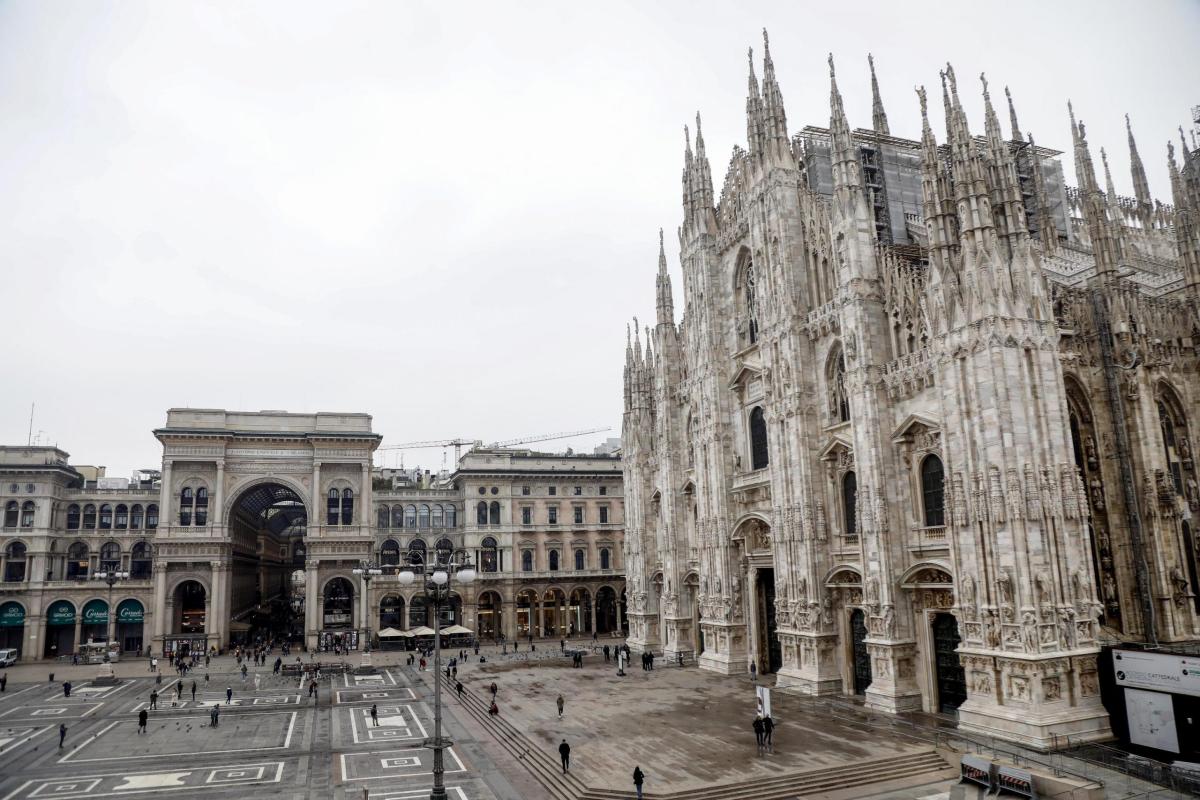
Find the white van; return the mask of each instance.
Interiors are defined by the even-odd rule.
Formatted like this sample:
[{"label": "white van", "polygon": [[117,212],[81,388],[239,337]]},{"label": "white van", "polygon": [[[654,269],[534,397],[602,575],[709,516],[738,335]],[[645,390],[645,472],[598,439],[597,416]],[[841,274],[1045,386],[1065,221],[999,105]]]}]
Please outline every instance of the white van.
[{"label": "white van", "polygon": [[17,649],[10,648],[6,649],[0,649],[0,667],[6,667],[15,664],[19,656],[19,652]]}]

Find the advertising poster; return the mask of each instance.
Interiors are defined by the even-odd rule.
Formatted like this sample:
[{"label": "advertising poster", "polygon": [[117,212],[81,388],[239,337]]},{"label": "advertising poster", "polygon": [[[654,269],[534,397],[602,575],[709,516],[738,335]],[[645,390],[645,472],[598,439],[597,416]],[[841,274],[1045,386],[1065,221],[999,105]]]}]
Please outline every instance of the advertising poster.
[{"label": "advertising poster", "polygon": [[772,716],[771,710],[770,691],[770,687],[760,686],[756,686],[756,699],[757,709],[756,713],[764,717]]},{"label": "advertising poster", "polygon": [[1179,748],[1171,696],[1165,693],[1126,688],[1125,699],[1128,720],[1130,743],[1175,753],[1179,753]]},{"label": "advertising poster", "polygon": [[1115,679],[1118,686],[1129,687],[1200,697],[1200,657],[1115,649],[1112,652]]}]

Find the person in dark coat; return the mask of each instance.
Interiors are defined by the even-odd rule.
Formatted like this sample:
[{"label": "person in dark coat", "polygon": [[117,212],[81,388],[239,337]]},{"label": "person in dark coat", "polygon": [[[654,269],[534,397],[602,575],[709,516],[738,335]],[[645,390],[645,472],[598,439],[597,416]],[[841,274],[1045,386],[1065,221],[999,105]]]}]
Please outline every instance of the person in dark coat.
[{"label": "person in dark coat", "polygon": [[644,773],[640,770],[640,766],[635,766],[633,773],[633,781],[636,791],[638,800],[642,800],[643,794]]},{"label": "person in dark coat", "polygon": [[370,710],[370,714],[374,727],[379,727],[378,715],[378,711],[377,704],[373,704]]},{"label": "person in dark coat", "polygon": [[71,683],[67,680],[63,685],[64,697],[70,698],[71,687]]},{"label": "person in dark coat", "polygon": [[763,718],[764,736],[764,743],[769,750],[772,746],[772,735],[775,725],[772,718],[769,715]]},{"label": "person in dark coat", "polygon": [[570,747],[564,738],[559,747],[560,756],[562,762],[563,774],[567,773],[569,769]]},{"label": "person in dark coat", "polygon": [[138,713],[138,728],[137,732],[139,735],[146,733],[148,718],[148,711],[144,709]]},{"label": "person in dark coat", "polygon": [[59,748],[61,749],[63,746],[67,732],[67,726],[63,722],[59,727],[60,739]]},{"label": "person in dark coat", "polygon": [[210,727],[218,727],[219,721],[219,703],[214,703],[210,712]]},{"label": "person in dark coat", "polygon": [[765,728],[762,716],[756,716],[753,725],[753,729],[756,736],[756,742],[758,750],[761,753],[764,743]]}]

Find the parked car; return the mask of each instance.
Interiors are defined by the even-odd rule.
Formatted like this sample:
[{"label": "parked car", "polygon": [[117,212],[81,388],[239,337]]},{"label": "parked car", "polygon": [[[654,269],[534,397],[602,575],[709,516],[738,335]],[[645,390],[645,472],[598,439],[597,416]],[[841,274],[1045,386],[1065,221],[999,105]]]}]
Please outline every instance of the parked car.
[{"label": "parked car", "polygon": [[19,651],[14,648],[8,648],[6,649],[0,649],[0,667],[5,667],[13,665],[17,662],[19,655]]}]

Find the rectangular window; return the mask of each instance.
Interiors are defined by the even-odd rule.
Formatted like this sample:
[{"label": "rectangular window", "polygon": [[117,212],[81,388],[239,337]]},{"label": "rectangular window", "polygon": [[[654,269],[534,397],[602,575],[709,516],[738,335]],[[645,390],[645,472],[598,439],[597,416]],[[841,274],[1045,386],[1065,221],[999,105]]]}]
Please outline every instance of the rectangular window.
[{"label": "rectangular window", "polygon": [[552,506],[548,508],[548,524],[554,525],[558,524],[558,507]]},{"label": "rectangular window", "polygon": [[583,524],[584,520],[584,511],[583,507],[577,506],[574,509],[574,522],[577,526]]},{"label": "rectangular window", "polygon": [[602,524],[607,524],[609,521],[609,508],[606,506],[601,506],[599,510],[599,522]]},{"label": "rectangular window", "polygon": [[524,507],[521,509],[522,517],[522,525],[528,525],[532,524],[532,509],[529,507]]},{"label": "rectangular window", "polygon": [[582,495],[582,487],[578,486],[574,486],[573,489],[573,495],[578,496]]},{"label": "rectangular window", "polygon": [[555,486],[549,486],[548,489],[548,494],[551,496],[555,496],[557,493],[557,487]]},{"label": "rectangular window", "polygon": [[607,495],[607,486],[600,486],[599,489],[599,494],[602,496]]},{"label": "rectangular window", "polygon": [[527,496],[531,494],[531,490],[529,486],[524,486],[523,485],[521,494]]}]

